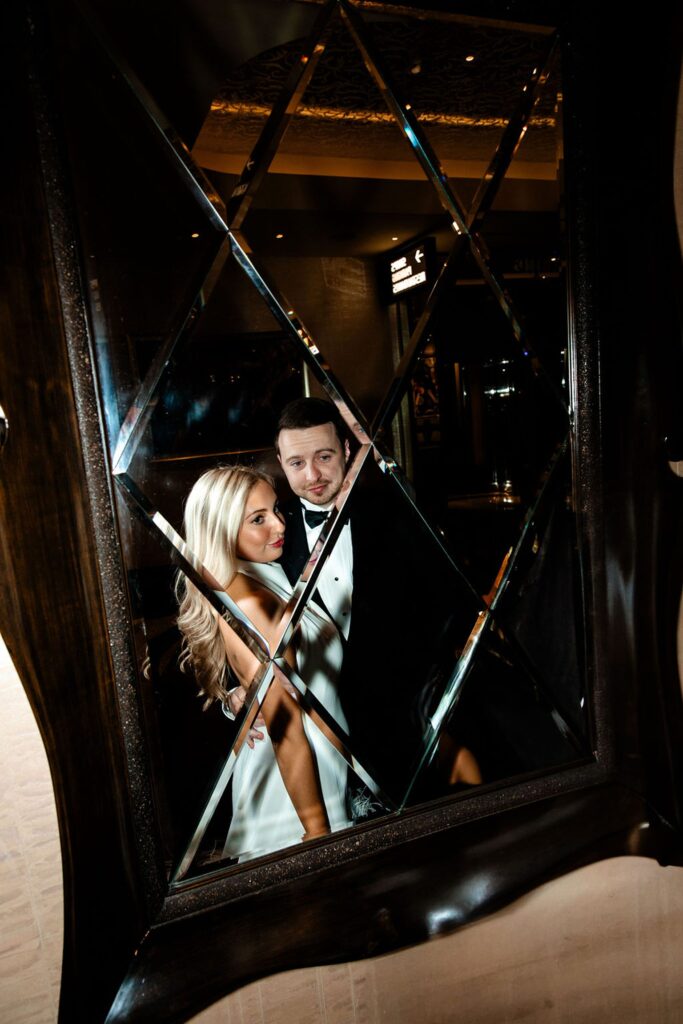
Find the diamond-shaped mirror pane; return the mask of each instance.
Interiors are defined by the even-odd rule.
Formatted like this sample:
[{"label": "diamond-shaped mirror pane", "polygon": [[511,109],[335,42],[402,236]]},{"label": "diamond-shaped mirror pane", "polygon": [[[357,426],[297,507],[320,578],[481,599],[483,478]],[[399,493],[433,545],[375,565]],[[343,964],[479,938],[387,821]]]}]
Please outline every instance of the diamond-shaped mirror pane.
[{"label": "diamond-shaped mirror pane", "polygon": [[[353,595],[349,612],[350,622],[338,687],[354,749],[385,792],[398,800],[410,777],[412,763],[419,757],[421,737],[415,712],[420,691],[441,661],[451,666],[473,628],[482,604],[444,553],[439,541],[393,477],[382,473],[374,460],[367,461],[348,503],[353,564]],[[328,585],[335,583],[328,575]]]},{"label": "diamond-shaped mirror pane", "polygon": [[180,474],[184,481],[178,494],[187,493],[200,458],[229,460],[243,455],[255,456],[272,448],[278,412],[287,402],[301,395],[304,388],[304,367],[301,349],[281,327],[232,259],[227,258],[212,295],[194,331],[191,342],[175,353],[173,363],[157,390],[152,414],[138,450],[136,478],[146,482],[145,491],[153,500],[168,487],[168,478]]},{"label": "diamond-shaped mirror pane", "polygon": [[[246,64],[242,64],[226,77],[214,100],[193,146],[193,153],[198,164],[224,175],[239,175],[243,170],[247,157],[255,147],[265,127],[272,110],[300,60],[301,46],[296,44],[284,43],[258,53]],[[311,29],[315,11],[310,14]]]},{"label": "diamond-shaped mirror pane", "polygon": [[374,17],[369,25],[376,49],[396,91],[413,112],[449,178],[457,181],[458,192],[466,201],[470,198],[485,172],[501,140],[507,121],[532,70],[543,58],[547,45],[547,32],[530,32],[524,29],[471,23],[452,14],[432,12],[416,17],[403,11],[400,15]]},{"label": "diamond-shaped mirror pane", "polygon": [[[299,845],[303,837],[303,828],[278,769],[267,729],[260,725],[256,731],[262,736],[243,745],[237,757],[233,772],[190,860],[185,865],[180,859],[175,876],[179,881],[187,874],[193,876],[222,867],[242,863]],[[314,755],[330,833],[334,834],[392,811],[392,806],[364,782],[349,765],[333,738],[307,717],[305,731]],[[198,820],[188,815],[187,822],[191,830],[183,837],[185,841]],[[222,764],[216,766],[217,777],[224,768]]]},{"label": "diamond-shaped mirror pane", "polygon": [[[449,230],[448,221],[409,144],[387,107],[344,23],[339,18],[328,33],[305,92],[291,118],[265,178],[255,192],[241,229],[259,267],[263,267],[278,289],[296,311],[341,382],[369,419],[383,398],[382,387],[392,376],[391,338],[387,323],[387,293],[380,258],[402,242],[434,230]],[[352,338],[373,338],[360,362],[348,340]],[[213,178],[227,197],[234,189],[235,179]],[[349,90],[349,66],[354,67],[354,90]]]},{"label": "diamond-shaped mirror pane", "polygon": [[[567,726],[567,720],[559,714],[547,689],[523,664],[516,649],[499,629],[487,628],[480,640],[458,698],[442,718],[443,710],[433,694],[427,690],[421,710],[425,731],[424,759],[414,779],[408,802],[416,803],[524,774],[534,774],[553,766],[580,762],[589,756],[586,747]],[[436,711],[439,717],[438,730],[432,730],[431,720]]]},{"label": "diamond-shaped mirror pane", "polygon": [[132,92],[121,73],[109,70],[87,28],[76,19],[71,26],[64,80],[66,89],[73,94],[67,109],[79,112],[66,123],[70,160],[77,197],[74,207],[80,228],[91,319],[110,443],[114,447],[120,428],[150,367],[167,343],[179,335],[224,239],[213,220],[211,202],[187,187],[177,153]]}]

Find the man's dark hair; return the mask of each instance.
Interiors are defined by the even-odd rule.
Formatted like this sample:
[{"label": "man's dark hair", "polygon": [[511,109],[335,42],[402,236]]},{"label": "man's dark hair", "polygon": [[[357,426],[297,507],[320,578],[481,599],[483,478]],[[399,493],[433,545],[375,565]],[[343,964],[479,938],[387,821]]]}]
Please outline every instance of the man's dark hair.
[{"label": "man's dark hair", "polygon": [[323,399],[310,397],[303,397],[290,402],[283,408],[278,421],[275,437],[275,448],[279,452],[279,435],[282,429],[303,429],[331,423],[334,427],[342,448],[348,436],[345,426],[336,406],[329,401]]}]

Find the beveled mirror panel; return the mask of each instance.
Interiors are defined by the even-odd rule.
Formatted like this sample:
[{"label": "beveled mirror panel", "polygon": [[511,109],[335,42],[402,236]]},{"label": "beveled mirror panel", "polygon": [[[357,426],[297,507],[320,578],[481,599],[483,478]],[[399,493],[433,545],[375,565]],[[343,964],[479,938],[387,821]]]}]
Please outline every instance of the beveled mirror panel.
[{"label": "beveled mirror panel", "polygon": [[[233,71],[219,92],[191,155],[135,83],[93,61],[80,121],[67,125],[89,278],[92,320],[140,663],[139,692],[153,761],[152,776],[169,880],[177,890],[189,879],[354,827],[439,799],[458,798],[591,757],[590,700],[584,686],[582,594],[567,406],[570,359],[566,306],[561,81],[556,41],[550,32],[424,14],[369,15],[337,0],[311,10],[311,35],[258,54]],[[249,560],[241,540],[229,579],[183,540],[183,508],[202,473],[238,464],[270,473],[276,496],[255,510],[275,525],[265,549]],[[221,697],[202,710],[207,686],[182,670],[175,581],[184,577],[224,642]],[[279,415],[295,399],[327,400],[335,449],[315,479],[301,483],[295,458],[273,449]],[[114,180],[127,197],[124,216],[99,217],[103,182]],[[330,514],[316,526],[306,526],[299,495]],[[270,604],[271,636],[250,604],[255,593]],[[304,766],[296,776],[282,751],[289,742]],[[322,826],[309,831],[306,808],[312,799]]]}]

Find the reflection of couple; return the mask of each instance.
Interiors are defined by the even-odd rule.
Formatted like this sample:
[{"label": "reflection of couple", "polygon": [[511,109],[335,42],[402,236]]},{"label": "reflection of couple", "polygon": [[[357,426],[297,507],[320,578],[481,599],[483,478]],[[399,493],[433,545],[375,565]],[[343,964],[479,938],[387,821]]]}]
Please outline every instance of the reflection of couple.
[{"label": "reflection of couple", "polygon": [[[426,574],[411,526],[384,493],[354,494],[349,497],[351,513],[327,559],[287,657],[321,703],[351,738],[353,750],[386,791],[400,800],[408,783],[422,733],[414,713],[415,698],[440,631],[439,604],[452,601],[431,571]],[[326,517],[342,488],[350,452],[336,408],[328,401],[306,398],[289,403],[280,417],[276,439],[277,455],[295,497],[279,508],[268,478],[235,467],[210,471],[195,484],[186,509],[186,539],[194,552],[271,644],[286,602],[308,560]],[[263,853],[295,843],[303,835],[316,835],[349,824],[345,807],[346,767],[340,755],[302,715],[293,697],[277,684],[273,685],[233,775],[233,816],[226,845],[226,856]],[[189,583],[178,620],[200,683],[209,698],[218,699],[234,711],[239,709],[258,667],[255,659]],[[450,781],[479,782],[478,769],[468,764]],[[230,669],[239,686],[231,689],[226,683]]]},{"label": "reflection of couple", "polygon": [[[342,443],[335,406],[319,400],[303,399],[290,404],[283,412],[277,434],[278,455],[293,492],[302,499],[297,503],[299,523],[291,531],[277,507],[277,499],[268,476],[241,467],[217,468],[203,475],[190,492],[185,511],[186,540],[192,550],[272,647],[293,582],[298,578],[324,520],[343,483],[349,449]],[[302,714],[292,693],[277,682],[269,688],[257,724],[240,755],[233,774],[233,813],[225,849],[226,856],[252,856],[269,852],[291,844],[350,824],[346,811],[346,765],[335,747],[339,743],[318,721],[330,742]],[[317,583],[319,604],[308,604],[285,658],[345,732],[348,727],[338,697],[337,684],[343,658],[342,637],[348,638],[353,567],[349,530],[346,526]],[[188,580],[184,582],[178,624],[185,638],[186,650],[204,694],[237,710],[260,664]],[[312,527],[303,517],[316,512],[319,521]],[[235,689],[227,682],[230,674],[241,684]]]}]

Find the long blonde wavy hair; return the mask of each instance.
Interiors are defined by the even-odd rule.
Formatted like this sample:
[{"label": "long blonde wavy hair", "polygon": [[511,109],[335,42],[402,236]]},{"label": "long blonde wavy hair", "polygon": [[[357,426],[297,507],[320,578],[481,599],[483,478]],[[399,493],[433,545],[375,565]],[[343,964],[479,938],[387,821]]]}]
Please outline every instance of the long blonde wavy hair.
[{"label": "long blonde wavy hair", "polygon": [[[231,466],[211,469],[197,480],[187,498],[184,515],[184,536],[191,550],[225,590],[236,573],[237,541],[249,495],[256,483],[263,480],[273,486],[273,479],[267,474],[249,467]],[[180,571],[176,581],[176,592],[179,602],[178,626],[184,637],[179,665],[182,671],[193,668],[201,694],[206,695],[205,710],[215,700],[225,701],[230,689],[228,660],[217,617],[194,584]]]}]

